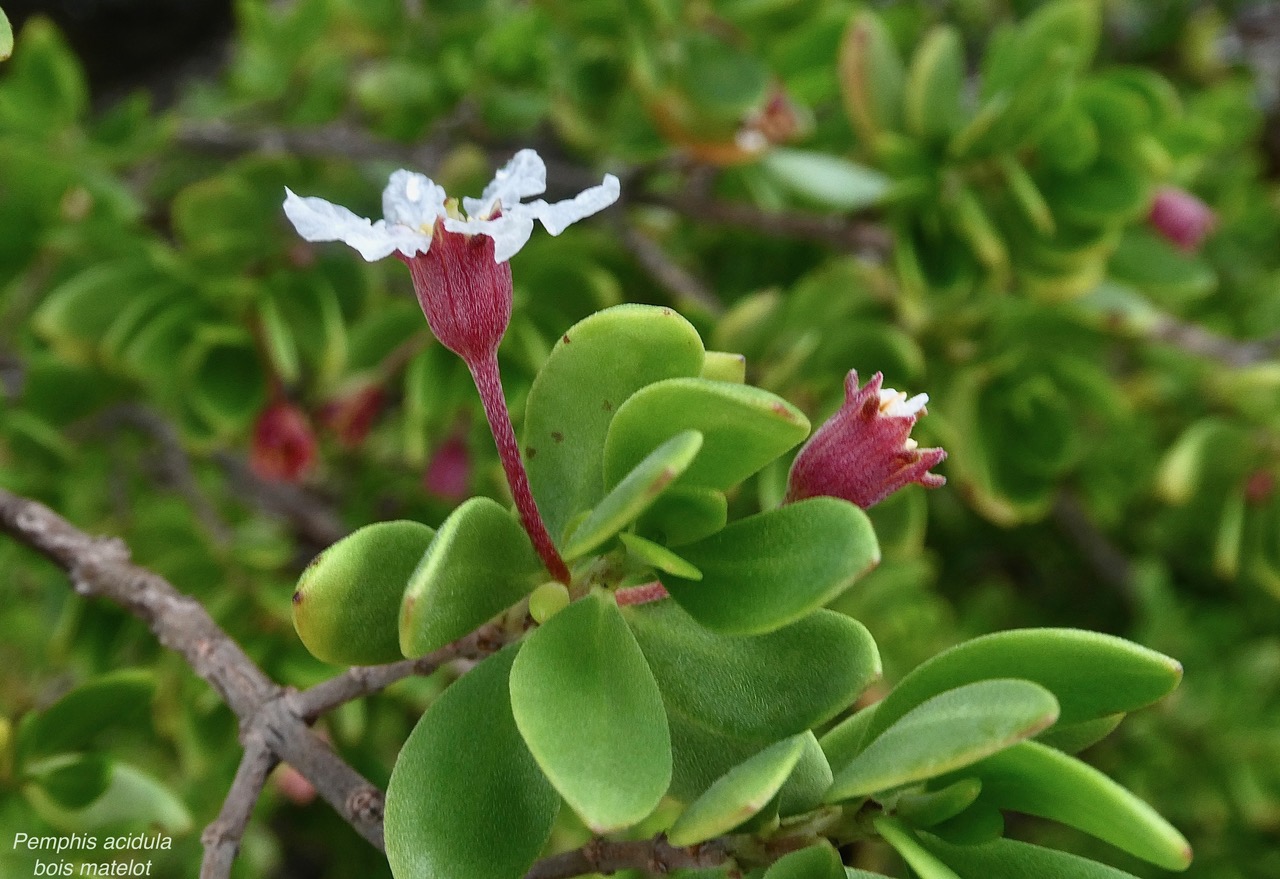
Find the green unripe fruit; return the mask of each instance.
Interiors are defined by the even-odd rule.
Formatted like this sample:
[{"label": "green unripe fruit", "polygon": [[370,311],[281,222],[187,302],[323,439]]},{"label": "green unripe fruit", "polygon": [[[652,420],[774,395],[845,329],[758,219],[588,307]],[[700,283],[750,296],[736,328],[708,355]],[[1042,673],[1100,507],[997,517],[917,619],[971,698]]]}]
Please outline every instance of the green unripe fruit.
[{"label": "green unripe fruit", "polygon": [[530,594],[529,603],[529,612],[537,623],[542,624],[569,605],[570,599],[568,590],[564,584],[555,581],[551,581],[542,584]]},{"label": "green unripe fruit", "polygon": [[399,648],[398,625],[401,602],[407,583],[435,534],[432,528],[417,522],[403,520],[377,523],[360,529],[321,552],[303,572],[293,595],[293,621],[300,638],[311,653],[323,661],[345,665],[379,664],[403,658]]}]

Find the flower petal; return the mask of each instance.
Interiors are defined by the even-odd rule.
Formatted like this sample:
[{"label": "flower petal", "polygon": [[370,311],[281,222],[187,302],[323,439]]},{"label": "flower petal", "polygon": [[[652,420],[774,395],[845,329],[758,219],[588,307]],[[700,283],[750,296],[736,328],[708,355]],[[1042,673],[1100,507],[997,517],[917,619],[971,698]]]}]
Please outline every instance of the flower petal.
[{"label": "flower petal", "polygon": [[432,229],[437,219],[445,214],[444,206],[446,195],[444,189],[422,174],[401,169],[392,173],[382,195],[383,215],[389,225],[403,225],[420,232]]},{"label": "flower petal", "polygon": [[306,240],[315,242],[342,241],[357,250],[366,261],[374,261],[390,255],[398,250],[412,256],[429,248],[430,237],[399,226],[389,228],[383,220],[374,223],[353,213],[348,209],[316,197],[300,197],[286,187],[287,196],[284,205],[284,211],[300,235]]},{"label": "flower petal", "polygon": [[534,227],[534,219],[522,212],[512,211],[501,215],[493,219],[482,219],[458,220],[446,217],[444,224],[447,231],[469,234],[483,234],[493,238],[495,245],[494,257],[496,262],[504,262],[516,254],[528,240]]},{"label": "flower petal", "polygon": [[531,149],[522,149],[501,169],[496,172],[494,178],[486,187],[479,200],[466,198],[463,203],[469,217],[487,220],[496,207],[505,210],[517,205],[523,197],[542,194],[546,188],[546,167],[537,152]]},{"label": "flower petal", "polygon": [[530,215],[540,221],[551,235],[559,235],[570,225],[611,205],[619,199],[620,185],[618,178],[611,174],[606,174],[601,184],[588,188],[573,198],[550,204],[541,199],[510,208],[510,212]]}]

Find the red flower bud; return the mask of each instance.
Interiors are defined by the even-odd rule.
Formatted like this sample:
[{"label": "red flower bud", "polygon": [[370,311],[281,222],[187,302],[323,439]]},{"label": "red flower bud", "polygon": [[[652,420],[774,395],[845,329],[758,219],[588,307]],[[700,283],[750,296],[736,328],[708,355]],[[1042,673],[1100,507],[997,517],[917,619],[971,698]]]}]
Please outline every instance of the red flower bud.
[{"label": "red flower bud", "polygon": [[259,416],[253,430],[250,463],[253,472],[262,479],[292,482],[298,481],[313,467],[316,457],[316,440],[307,416],[301,409],[287,402],[278,401],[269,405]]},{"label": "red flower bud", "polygon": [[1217,216],[1211,208],[1198,198],[1187,191],[1174,187],[1163,187],[1156,194],[1149,216],[1149,222],[1160,235],[1183,251],[1190,252],[1198,250],[1205,238],[1217,224]]},{"label": "red flower bud", "polygon": [[429,492],[451,501],[460,501],[468,497],[470,490],[471,463],[469,450],[462,436],[454,435],[444,441],[432,456],[423,476],[423,486]]},{"label": "red flower bud", "polygon": [[847,500],[866,510],[906,484],[915,483],[932,488],[946,483],[944,477],[927,471],[947,456],[941,448],[920,449],[908,434],[924,409],[926,394],[907,399],[905,394],[881,387],[883,376],[879,372],[860,390],[856,371],[850,371],[846,380],[846,401],[836,413],[815,432],[796,457],[789,475],[787,498],[789,502],[816,496],[831,496]]},{"label": "red flower bud", "polygon": [[385,401],[385,393],[380,387],[371,383],[362,382],[324,404],[319,413],[319,421],[328,430],[332,432],[343,446],[350,449],[360,446],[367,436]]}]

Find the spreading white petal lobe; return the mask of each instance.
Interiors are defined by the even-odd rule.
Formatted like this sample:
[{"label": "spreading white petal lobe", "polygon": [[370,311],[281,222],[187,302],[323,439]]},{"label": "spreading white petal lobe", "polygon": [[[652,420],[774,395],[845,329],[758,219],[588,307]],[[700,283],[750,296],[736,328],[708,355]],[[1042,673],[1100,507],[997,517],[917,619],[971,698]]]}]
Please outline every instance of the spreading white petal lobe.
[{"label": "spreading white petal lobe", "polygon": [[488,235],[495,241],[495,261],[508,261],[529,239],[536,219],[553,235],[560,235],[568,226],[613,204],[620,195],[619,179],[606,174],[602,182],[572,198],[550,204],[541,198],[523,205],[520,200],[546,191],[546,166],[535,151],[524,148],[497,172],[480,199],[462,199],[468,220],[447,216],[445,190],[424,175],[400,169],[392,174],[383,193],[383,219],[373,222],[317,197],[300,197],[286,188],[285,213],[303,238],[309,241],[344,241],[370,262],[399,252],[408,257],[427,252],[437,220],[443,218],[445,230],[456,233]]},{"label": "spreading white petal lobe", "polygon": [[488,219],[495,209],[499,207],[504,210],[517,206],[522,198],[543,193],[546,188],[546,167],[540,156],[533,149],[522,149],[502,168],[496,172],[494,178],[486,187],[479,202],[469,199],[464,200],[464,206],[471,218]]},{"label": "spreading white petal lobe", "polygon": [[445,190],[423,174],[397,169],[390,177],[382,196],[383,214],[388,224],[401,225],[424,232],[433,228],[437,218],[443,216],[446,197]]}]

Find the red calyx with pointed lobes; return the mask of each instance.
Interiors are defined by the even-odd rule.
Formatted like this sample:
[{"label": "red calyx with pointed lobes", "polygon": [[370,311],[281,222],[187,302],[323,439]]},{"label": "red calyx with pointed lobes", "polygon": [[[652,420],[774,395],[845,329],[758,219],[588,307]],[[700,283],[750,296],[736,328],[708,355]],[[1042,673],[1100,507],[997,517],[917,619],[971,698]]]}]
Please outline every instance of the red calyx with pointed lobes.
[{"label": "red calyx with pointed lobes", "polygon": [[925,414],[926,395],[918,395],[908,400],[905,394],[881,388],[883,376],[878,372],[859,390],[857,371],[850,371],[846,379],[846,400],[839,410],[812,435],[795,459],[788,480],[787,503],[818,496],[830,496],[847,500],[866,510],[900,488],[913,483],[932,488],[945,484],[945,478],[928,470],[947,457],[942,448],[919,448],[910,437],[911,430],[920,415]]},{"label": "red calyx with pointed lobes", "polygon": [[315,435],[305,413],[298,407],[285,401],[277,401],[267,406],[260,414],[253,428],[250,462],[251,470],[262,479],[297,483],[315,464],[317,447]]},{"label": "red calyx with pointed lobes", "polygon": [[429,250],[408,258],[401,252],[395,253],[409,268],[417,297],[431,330],[439,341],[469,364],[488,358],[495,354],[509,324],[512,310],[513,286],[509,262],[496,262],[494,238],[479,234],[473,235],[449,231],[437,220]]}]

